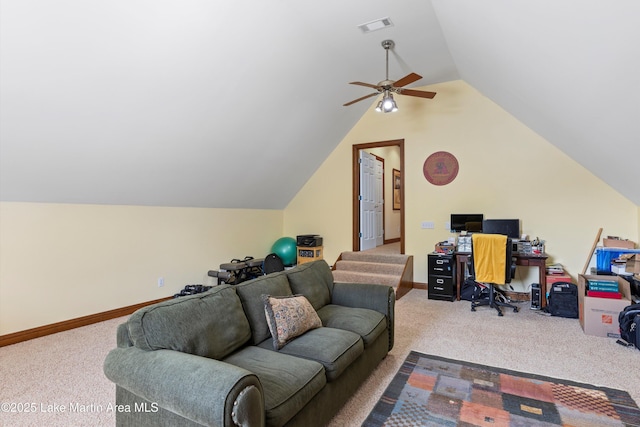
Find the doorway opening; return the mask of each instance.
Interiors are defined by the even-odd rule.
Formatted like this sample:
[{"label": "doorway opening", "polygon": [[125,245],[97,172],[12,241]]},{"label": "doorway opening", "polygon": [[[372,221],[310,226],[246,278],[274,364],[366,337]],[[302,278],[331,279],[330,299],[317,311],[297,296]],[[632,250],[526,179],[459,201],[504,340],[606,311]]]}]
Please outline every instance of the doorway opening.
[{"label": "doorway opening", "polygon": [[[356,144],[352,146],[352,229],[353,234],[352,239],[352,243],[353,251],[361,251],[361,235],[362,231],[361,216],[361,202],[360,191],[361,187],[360,168],[360,151],[384,147],[398,147],[400,167],[399,174],[399,195],[400,217],[400,253],[405,254],[405,216],[404,173],[405,169],[404,164],[404,139],[393,140],[360,144]],[[392,203],[392,196],[387,194],[385,197],[390,201],[384,203]]]}]

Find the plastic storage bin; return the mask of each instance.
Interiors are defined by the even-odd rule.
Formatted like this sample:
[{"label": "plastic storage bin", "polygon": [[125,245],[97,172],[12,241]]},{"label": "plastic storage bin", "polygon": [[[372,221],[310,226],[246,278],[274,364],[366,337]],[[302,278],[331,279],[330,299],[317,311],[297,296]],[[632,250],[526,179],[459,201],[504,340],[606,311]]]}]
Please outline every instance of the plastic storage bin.
[{"label": "plastic storage bin", "polygon": [[631,253],[640,253],[640,249],[630,249],[607,247],[600,247],[596,249],[596,267],[599,275],[601,273],[611,272],[611,264],[612,260],[616,259],[621,255]]}]

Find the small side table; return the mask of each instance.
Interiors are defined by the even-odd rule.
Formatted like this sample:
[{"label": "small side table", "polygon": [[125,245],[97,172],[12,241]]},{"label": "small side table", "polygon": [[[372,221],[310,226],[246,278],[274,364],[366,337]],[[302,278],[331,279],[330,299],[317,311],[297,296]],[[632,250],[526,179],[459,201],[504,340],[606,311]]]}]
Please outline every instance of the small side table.
[{"label": "small side table", "polygon": [[297,263],[298,265],[318,260],[323,258],[323,246],[311,247],[307,247],[297,246]]}]

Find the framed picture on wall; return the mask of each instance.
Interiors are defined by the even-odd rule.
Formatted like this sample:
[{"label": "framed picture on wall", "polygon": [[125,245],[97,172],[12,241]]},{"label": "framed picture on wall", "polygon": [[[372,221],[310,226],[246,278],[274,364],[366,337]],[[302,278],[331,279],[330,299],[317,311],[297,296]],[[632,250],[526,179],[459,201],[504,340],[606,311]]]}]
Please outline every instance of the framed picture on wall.
[{"label": "framed picture on wall", "polygon": [[401,184],[400,171],[396,169],[393,169],[393,210],[400,210],[401,206]]}]

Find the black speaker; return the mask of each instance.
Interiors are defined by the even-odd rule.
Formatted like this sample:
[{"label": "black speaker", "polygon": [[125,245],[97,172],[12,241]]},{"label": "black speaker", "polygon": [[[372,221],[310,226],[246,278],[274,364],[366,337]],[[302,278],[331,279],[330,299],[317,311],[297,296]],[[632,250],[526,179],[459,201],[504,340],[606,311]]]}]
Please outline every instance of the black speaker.
[{"label": "black speaker", "polygon": [[540,310],[541,308],[541,293],[540,284],[534,282],[531,286],[531,304],[530,308],[534,310]]}]

